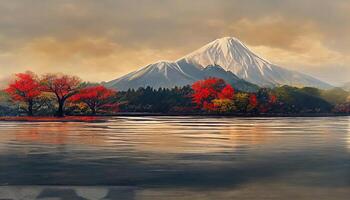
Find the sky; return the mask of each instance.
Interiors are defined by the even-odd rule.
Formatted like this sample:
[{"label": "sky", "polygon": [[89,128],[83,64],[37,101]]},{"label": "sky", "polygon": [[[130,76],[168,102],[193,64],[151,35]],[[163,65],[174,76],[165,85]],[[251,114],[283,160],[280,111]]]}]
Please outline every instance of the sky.
[{"label": "sky", "polygon": [[286,68],[303,72],[335,85],[339,85],[350,80],[350,1],[345,0],[183,0],[38,0],[0,0],[0,82],[4,83],[12,74],[28,70],[41,74],[45,73],[60,72],[78,76],[87,81],[100,82],[114,79],[148,64],[161,60],[175,60],[218,38],[229,36],[238,38],[259,55],[274,63]]}]

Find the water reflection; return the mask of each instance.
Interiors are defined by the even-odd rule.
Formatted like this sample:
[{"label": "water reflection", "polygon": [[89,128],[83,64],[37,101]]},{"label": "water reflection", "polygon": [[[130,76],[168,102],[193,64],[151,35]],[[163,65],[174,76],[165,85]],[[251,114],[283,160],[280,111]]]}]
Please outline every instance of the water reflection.
[{"label": "water reflection", "polygon": [[112,148],[121,150],[124,147],[128,147],[138,151],[166,154],[179,153],[201,153],[220,152],[228,150],[231,151],[240,146],[256,145],[268,141],[271,135],[271,129],[263,124],[231,124],[228,120],[218,123],[216,118],[209,121],[200,122],[164,121],[140,121],[137,119],[120,118],[122,119],[114,119],[105,124],[56,123],[32,124],[15,125],[6,127],[6,132],[2,133],[1,139],[2,143],[17,143],[24,144],[29,143],[47,145],[80,145],[101,147],[101,149]]},{"label": "water reflection", "polygon": [[[321,143],[333,143],[337,146],[342,137],[334,137],[335,134],[345,134],[345,141],[349,143],[349,118],[336,118],[331,121],[325,119],[299,118],[280,119],[276,118],[265,119],[220,118],[177,118],[155,117],[148,118],[128,117],[121,117],[119,118],[114,118],[105,123],[92,124],[80,123],[1,123],[2,131],[1,130],[0,144],[3,149],[14,147],[14,145],[35,144],[52,147],[66,145],[76,146],[76,148],[95,148],[103,150],[127,151],[163,154],[177,154],[196,153],[200,154],[207,153],[233,152],[237,150],[263,148],[281,148],[281,143],[287,149],[292,150],[295,148],[309,148],[313,145],[318,145]],[[306,141],[310,142],[308,145]]]},{"label": "water reflection", "polygon": [[47,124],[43,126],[33,125],[29,125],[20,130],[14,129],[7,134],[11,134],[15,135],[15,140],[18,141],[36,143],[56,145],[63,145],[67,144],[78,145],[90,145],[103,146],[107,140],[103,135],[97,133],[93,130],[86,129],[77,124],[61,124]]},{"label": "water reflection", "polygon": [[[204,192],[208,196],[212,192],[214,196],[227,195],[227,199],[236,196],[237,190],[247,195],[251,190],[271,192],[274,187],[286,190],[291,195],[297,185],[299,191],[313,190],[322,193],[322,187],[330,188],[332,194],[338,188],[350,188],[349,176],[350,160],[350,117],[318,118],[213,118],[191,117],[115,117],[104,123],[22,123],[0,122],[0,185],[46,184],[135,186],[143,189],[127,194],[133,198],[151,199],[152,195],[165,194],[176,197],[181,194],[187,194],[195,199],[203,199],[200,194]],[[221,192],[216,190],[220,188],[230,188]]]},{"label": "water reflection", "polygon": [[348,131],[347,135],[347,138],[346,139],[349,151],[350,151],[350,118],[349,118],[347,130],[348,130],[347,133]]}]

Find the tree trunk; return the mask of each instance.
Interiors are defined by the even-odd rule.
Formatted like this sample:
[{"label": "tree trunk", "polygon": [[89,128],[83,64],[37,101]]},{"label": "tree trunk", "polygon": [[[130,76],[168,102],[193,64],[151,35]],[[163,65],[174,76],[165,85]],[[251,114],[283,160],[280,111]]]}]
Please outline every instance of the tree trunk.
[{"label": "tree trunk", "polygon": [[64,105],[65,101],[64,100],[60,100],[62,101],[59,101],[59,105],[58,110],[56,114],[57,117],[64,117]]},{"label": "tree trunk", "polygon": [[31,101],[29,101],[28,104],[27,112],[28,116],[33,116],[33,102]]},{"label": "tree trunk", "polygon": [[96,108],[92,107],[91,109],[92,113],[92,115],[96,115]]}]

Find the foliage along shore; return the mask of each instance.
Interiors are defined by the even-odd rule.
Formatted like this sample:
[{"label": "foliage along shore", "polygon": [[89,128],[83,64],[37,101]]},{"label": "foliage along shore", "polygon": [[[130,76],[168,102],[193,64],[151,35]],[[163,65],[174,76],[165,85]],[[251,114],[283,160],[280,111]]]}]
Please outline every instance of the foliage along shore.
[{"label": "foliage along shore", "polygon": [[[236,90],[234,85],[227,84],[224,80],[214,77],[198,81],[191,85],[169,89],[165,88],[154,89],[150,87],[117,91],[100,85],[83,82],[77,77],[61,74],[47,74],[40,77],[30,71],[16,75],[5,90],[0,91],[0,116],[55,116],[59,117],[68,116],[91,116],[118,115],[143,113],[141,115],[171,115],[186,116],[190,115],[221,116],[273,116],[333,116],[350,115],[350,92],[337,88],[329,90],[323,90],[309,87],[299,88],[288,86],[282,86],[274,88],[261,88],[255,92],[246,92]],[[11,120],[11,118],[4,118],[4,120]]]},{"label": "foliage along shore", "polygon": [[55,117],[39,117],[19,116],[14,116],[12,117],[0,117],[0,121],[20,122],[85,122],[92,123],[103,122],[107,121],[106,119],[102,117],[92,116],[75,116]]},{"label": "foliage along shore", "polygon": [[33,117],[23,116],[14,116],[0,117],[0,121],[7,122],[75,122],[94,123],[98,123],[107,122],[110,117],[151,117],[149,116],[158,117],[168,117],[172,116],[179,117],[211,117],[214,118],[229,117],[237,118],[235,117],[245,118],[268,117],[266,118],[273,117],[279,117],[283,118],[288,117],[335,117],[350,116],[350,113],[289,113],[291,114],[283,113],[261,113],[257,114],[245,113],[233,113],[229,114],[209,113],[152,113],[117,113],[119,114],[110,115],[88,116],[76,116],[54,117],[49,117],[37,116]]},{"label": "foliage along shore", "polygon": [[[120,113],[112,115],[99,115],[102,117],[137,117],[158,116],[177,116],[182,117],[180,116],[187,117],[195,116],[212,117],[333,117],[350,116],[350,113],[136,113],[130,112],[132,113]],[[1,117],[0,120],[1,122]]]}]

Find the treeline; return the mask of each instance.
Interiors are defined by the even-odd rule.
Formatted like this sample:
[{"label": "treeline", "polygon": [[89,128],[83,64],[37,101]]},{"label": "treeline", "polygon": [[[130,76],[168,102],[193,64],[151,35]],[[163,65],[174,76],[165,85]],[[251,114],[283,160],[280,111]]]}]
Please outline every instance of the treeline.
[{"label": "treeline", "polygon": [[131,89],[127,91],[118,92],[119,112],[143,112],[166,113],[214,113],[222,113],[226,114],[245,113],[257,114],[264,113],[280,113],[287,114],[310,113],[350,113],[350,93],[338,88],[330,90],[323,90],[307,87],[303,88],[299,88],[288,86],[277,87],[272,89],[266,88],[260,88],[256,93],[251,93],[235,90],[233,86],[230,90],[222,80],[213,78],[197,82],[191,86],[177,87],[170,89],[155,89],[148,87],[147,88]]},{"label": "treeline", "polygon": [[321,90],[314,88],[299,88],[287,86],[277,87],[272,89],[262,88],[254,93],[235,90],[234,86],[229,85],[222,79],[214,78],[198,81],[191,86],[177,87],[171,89],[165,88],[154,89],[150,87],[135,89],[130,89],[126,91],[117,91],[107,88],[102,85],[82,82],[78,77],[61,74],[47,74],[40,77],[31,72],[17,74],[4,91],[0,92],[0,115],[4,116],[33,115],[42,116],[55,115],[61,117],[65,115],[103,115],[107,114],[111,115],[123,112],[157,113],[172,114],[235,114],[240,113],[244,114],[279,113],[287,114],[306,113],[350,113],[349,93],[341,89]]}]

